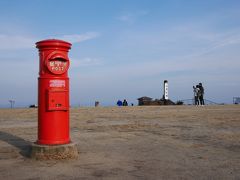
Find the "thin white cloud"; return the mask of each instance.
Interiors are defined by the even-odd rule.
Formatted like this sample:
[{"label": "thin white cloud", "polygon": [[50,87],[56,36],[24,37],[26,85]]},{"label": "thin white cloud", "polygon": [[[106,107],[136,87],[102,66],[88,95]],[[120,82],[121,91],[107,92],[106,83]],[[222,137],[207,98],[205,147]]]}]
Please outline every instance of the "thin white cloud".
[{"label": "thin white cloud", "polygon": [[206,54],[211,53],[218,51],[222,51],[220,50],[223,49],[228,46],[240,44],[240,34],[235,34],[228,36],[230,35],[225,34],[221,34],[221,35],[215,37],[214,39],[212,38],[210,42],[210,40],[205,43],[207,44],[203,47],[198,49],[190,54],[187,55],[183,58],[189,58],[205,56]]},{"label": "thin white cloud", "polygon": [[132,23],[133,23],[138,19],[148,14],[148,12],[146,11],[141,10],[143,11],[132,12],[128,12],[124,13],[116,18],[118,19],[118,20],[123,22]]},{"label": "thin white cloud", "polygon": [[[45,38],[39,38],[21,35],[14,35],[0,34],[0,50],[10,50],[23,49],[27,49],[34,48],[37,41],[44,39]],[[77,43],[92,39],[97,38],[100,34],[96,32],[88,32],[84,34],[81,34],[65,35],[58,37],[51,37],[51,38],[64,40],[68,41],[72,43]]]},{"label": "thin white cloud", "polygon": [[103,59],[95,58],[86,57],[82,59],[71,58],[71,68],[87,67],[94,66],[98,66],[102,64],[103,63],[102,60]]},{"label": "thin white cloud", "polygon": [[64,35],[60,37],[57,38],[60,39],[71,42],[72,43],[77,43],[92,39],[99,37],[101,35],[97,32],[88,32],[84,34],[76,34],[68,35]]},{"label": "thin white cloud", "polygon": [[[169,33],[173,34],[177,37],[171,36],[167,36],[173,38],[177,41],[183,40],[181,38],[183,37],[186,42],[187,40],[188,44],[187,45],[191,43],[191,45],[197,45],[196,51],[198,51],[197,53],[193,52],[194,56],[196,55],[200,55],[215,51],[228,46],[233,45],[240,44],[240,37],[239,28],[235,28],[230,30],[223,29],[225,30],[221,31],[212,30],[210,25],[211,21],[207,22],[197,23],[190,23],[174,27],[172,32]],[[214,29],[214,25],[212,28]]]},{"label": "thin white cloud", "polygon": [[0,50],[5,50],[12,49],[10,50],[19,49],[24,49],[33,48],[35,46],[35,42],[38,41],[34,38],[26,36],[14,35],[12,35],[0,34]]},{"label": "thin white cloud", "polygon": [[215,43],[215,44],[212,48],[212,49],[216,49],[231,45],[236,44],[240,44],[240,34],[236,34],[238,35],[234,35],[230,37],[226,37],[222,39]]},{"label": "thin white cloud", "polygon": [[117,18],[119,20],[125,22],[131,22],[132,20],[132,16],[129,14],[124,14],[126,15],[122,15]]}]

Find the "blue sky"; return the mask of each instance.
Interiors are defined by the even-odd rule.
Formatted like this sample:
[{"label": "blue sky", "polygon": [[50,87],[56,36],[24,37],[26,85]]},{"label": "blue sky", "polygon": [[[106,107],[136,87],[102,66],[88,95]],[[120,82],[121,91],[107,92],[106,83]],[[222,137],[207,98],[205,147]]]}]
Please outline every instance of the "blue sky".
[{"label": "blue sky", "polygon": [[240,1],[236,0],[164,0],[123,0],[119,1],[109,0],[27,0],[23,1],[15,0],[0,0],[0,7],[0,76],[1,87],[0,94],[0,107],[9,106],[8,99],[14,99],[17,107],[37,103],[38,53],[34,42],[51,38],[66,40],[73,44],[69,54],[71,65],[69,72],[71,100],[71,105],[93,105],[97,99],[103,105],[114,105],[118,99],[125,99],[136,104],[136,99],[142,96],[149,96],[153,98],[160,98],[163,94],[163,80],[169,80],[169,98],[175,101],[192,98],[192,86],[202,82],[205,89],[205,98],[221,103],[231,103],[233,97],[240,96],[240,60]]}]

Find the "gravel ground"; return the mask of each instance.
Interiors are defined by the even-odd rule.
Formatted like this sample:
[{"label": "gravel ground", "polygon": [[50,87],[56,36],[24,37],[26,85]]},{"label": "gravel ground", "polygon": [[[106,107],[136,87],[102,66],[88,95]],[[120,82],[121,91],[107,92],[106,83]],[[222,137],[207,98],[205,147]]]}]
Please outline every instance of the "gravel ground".
[{"label": "gravel ground", "polygon": [[86,108],[75,108],[71,109],[71,138],[73,142],[77,143],[80,157],[76,160],[65,160],[37,161],[29,158],[29,153],[31,145],[37,138],[37,109],[0,109],[0,179],[29,179],[33,180],[42,179],[107,179],[134,179],[138,180],[145,179],[149,180],[164,179],[240,179],[240,105],[220,105],[218,106],[206,106],[202,107],[188,106],[161,106],[139,107],[108,107]]}]

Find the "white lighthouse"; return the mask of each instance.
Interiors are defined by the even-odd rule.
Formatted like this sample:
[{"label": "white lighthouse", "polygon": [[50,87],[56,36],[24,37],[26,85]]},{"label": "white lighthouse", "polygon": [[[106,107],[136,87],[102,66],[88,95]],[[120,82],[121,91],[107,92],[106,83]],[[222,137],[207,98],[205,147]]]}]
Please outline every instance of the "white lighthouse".
[{"label": "white lighthouse", "polygon": [[164,80],[164,99],[166,100],[170,99],[168,97],[168,81],[166,80]]}]

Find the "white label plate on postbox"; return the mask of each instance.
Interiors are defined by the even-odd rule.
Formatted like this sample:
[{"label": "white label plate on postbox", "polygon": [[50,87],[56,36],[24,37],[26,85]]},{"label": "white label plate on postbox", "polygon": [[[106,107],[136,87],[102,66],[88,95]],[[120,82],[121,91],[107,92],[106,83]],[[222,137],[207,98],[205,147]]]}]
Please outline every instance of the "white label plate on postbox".
[{"label": "white label plate on postbox", "polygon": [[66,80],[50,80],[49,83],[49,87],[65,87],[66,86],[65,81]]}]

